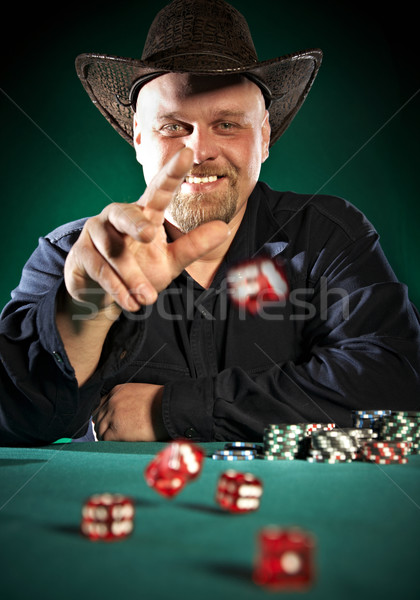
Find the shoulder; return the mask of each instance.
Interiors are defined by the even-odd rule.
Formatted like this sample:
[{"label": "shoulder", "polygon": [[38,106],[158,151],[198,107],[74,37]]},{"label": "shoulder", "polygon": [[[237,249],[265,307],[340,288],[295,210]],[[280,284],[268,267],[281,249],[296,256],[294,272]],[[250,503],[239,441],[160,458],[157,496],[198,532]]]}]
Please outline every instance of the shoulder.
[{"label": "shoulder", "polygon": [[59,226],[46,235],[39,237],[38,244],[24,265],[23,274],[26,274],[32,271],[46,273],[60,272],[64,264],[66,258],[71,248],[77,240],[87,219],[81,219]]},{"label": "shoulder", "polygon": [[88,218],[87,217],[67,223],[56,228],[46,235],[45,235],[43,239],[51,243],[52,245],[57,246],[64,250],[69,250],[77,240]]},{"label": "shoulder", "polygon": [[259,182],[258,186],[262,203],[265,203],[267,208],[280,227],[288,232],[292,232],[309,226],[316,227],[322,230],[332,228],[339,231],[351,241],[371,233],[376,233],[374,227],[360,210],[347,200],[337,196],[318,194],[300,194],[289,191],[284,192],[276,191],[263,182]]}]

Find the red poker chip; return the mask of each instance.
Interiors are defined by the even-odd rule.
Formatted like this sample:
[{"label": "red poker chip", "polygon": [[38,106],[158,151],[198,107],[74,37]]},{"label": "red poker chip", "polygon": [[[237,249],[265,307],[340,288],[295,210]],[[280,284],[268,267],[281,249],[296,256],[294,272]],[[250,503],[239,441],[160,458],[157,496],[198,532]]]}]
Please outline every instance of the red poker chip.
[{"label": "red poker chip", "polygon": [[381,448],[381,447],[376,448],[370,447],[364,447],[363,450],[364,453],[379,454],[384,454],[403,455],[407,454],[409,450],[409,448],[399,448],[385,447]]},{"label": "red poker chip", "polygon": [[314,423],[312,424],[307,424],[306,427],[306,435],[310,435],[315,432],[324,431],[330,431],[334,429],[336,424],[332,423]]},{"label": "red poker chip", "polygon": [[365,456],[370,457],[378,456],[379,457],[385,457],[392,458],[401,457],[405,457],[407,453],[403,453],[383,452],[367,452],[366,451]]},{"label": "red poker chip", "polygon": [[366,444],[367,446],[377,448],[406,448],[411,446],[411,442],[403,441],[394,441],[396,442],[388,441],[378,441],[374,442],[370,442]]},{"label": "red poker chip", "polygon": [[395,459],[397,457],[405,457],[409,452],[411,445],[409,442],[391,442],[377,441],[375,442],[367,442],[361,449],[364,456],[368,458],[375,457]]},{"label": "red poker chip", "polygon": [[366,460],[373,463],[378,464],[407,464],[408,462],[408,458],[399,456],[397,456],[393,458],[388,458],[377,456],[373,456],[371,457],[366,457]]},{"label": "red poker chip", "polygon": [[398,453],[402,453],[406,452],[409,448],[404,448],[384,447],[369,447],[369,446],[364,448],[366,452],[376,452],[380,453],[381,452]]},{"label": "red poker chip", "polygon": [[395,456],[377,455],[373,455],[364,457],[368,460],[372,462],[376,460],[380,460],[384,459],[397,462],[397,461],[401,459],[406,458],[405,456]]}]

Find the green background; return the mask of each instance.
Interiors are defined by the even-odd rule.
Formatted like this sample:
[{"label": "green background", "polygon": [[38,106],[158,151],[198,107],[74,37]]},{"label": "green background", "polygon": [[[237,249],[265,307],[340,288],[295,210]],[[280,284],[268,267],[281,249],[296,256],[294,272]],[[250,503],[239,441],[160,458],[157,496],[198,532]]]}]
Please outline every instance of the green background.
[{"label": "green background", "polygon": [[[260,61],[315,46],[324,50],[324,63],[307,101],[288,131],[272,149],[269,161],[263,167],[262,178],[274,188],[305,193],[328,193],[345,197],[365,213],[380,233],[382,245],[398,277],[409,286],[411,299],[420,307],[420,282],[417,276],[420,257],[418,226],[420,219],[417,179],[419,164],[419,99],[420,77],[415,54],[415,16],[404,2],[388,6],[367,2],[362,5],[332,2],[256,2],[237,0],[233,4],[244,14],[250,25]],[[18,283],[22,266],[36,245],[38,238],[64,222],[99,212],[110,201],[135,201],[145,188],[142,173],[130,145],[119,136],[94,107],[77,78],[73,64],[77,54],[91,51],[139,58],[149,26],[156,12],[167,2],[126,2],[117,3],[93,2],[60,4],[49,8],[33,3],[25,7],[16,2],[4,20],[2,42],[1,108],[2,138],[1,151],[2,212],[0,306],[8,301],[10,292]]]}]

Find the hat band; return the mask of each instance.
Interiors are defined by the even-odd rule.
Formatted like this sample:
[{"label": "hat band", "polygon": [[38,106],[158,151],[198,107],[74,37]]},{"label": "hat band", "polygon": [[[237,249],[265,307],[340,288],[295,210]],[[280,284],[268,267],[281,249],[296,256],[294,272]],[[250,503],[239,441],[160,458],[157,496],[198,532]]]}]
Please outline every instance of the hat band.
[{"label": "hat band", "polygon": [[[258,62],[257,56],[255,55],[247,57],[236,58],[225,54],[215,52],[213,47],[209,50],[201,49],[202,50],[192,52],[184,49],[178,46],[171,49],[172,53],[168,55],[168,50],[166,49],[146,56],[143,54],[142,59],[146,64],[149,63],[153,66],[159,67],[159,62],[163,62],[163,65],[169,61],[173,61],[182,57],[193,57],[208,56],[214,58],[222,59],[227,62],[242,65],[251,62]],[[218,65],[210,68],[212,70],[224,70],[230,68],[229,66],[220,67],[220,62]],[[166,67],[161,65],[161,69]],[[236,66],[232,66],[233,70]]]},{"label": "hat band", "polygon": [[[147,74],[134,81],[129,92],[128,104],[123,104],[118,97],[118,101],[125,106],[131,106],[135,113],[138,94],[142,86],[154,79],[160,76],[168,73],[168,71],[156,71],[156,72]],[[270,90],[259,78],[252,74],[247,72],[240,73],[237,73],[246,77],[260,88],[264,98],[266,109],[269,109],[273,98]]]}]

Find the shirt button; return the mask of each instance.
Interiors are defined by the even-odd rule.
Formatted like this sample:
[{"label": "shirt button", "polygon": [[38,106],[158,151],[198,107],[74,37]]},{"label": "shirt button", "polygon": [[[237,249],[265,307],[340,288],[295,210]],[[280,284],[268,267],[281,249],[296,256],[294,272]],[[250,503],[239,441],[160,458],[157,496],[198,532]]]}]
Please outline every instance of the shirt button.
[{"label": "shirt button", "polygon": [[184,433],[185,437],[189,439],[190,439],[196,436],[197,435],[196,431],[192,428],[187,428]]},{"label": "shirt button", "polygon": [[121,353],[119,358],[121,359],[119,360],[123,360],[126,356],[127,354],[127,350],[123,350]]},{"label": "shirt button", "polygon": [[63,360],[61,354],[55,351],[51,352],[58,363],[63,363]]}]

